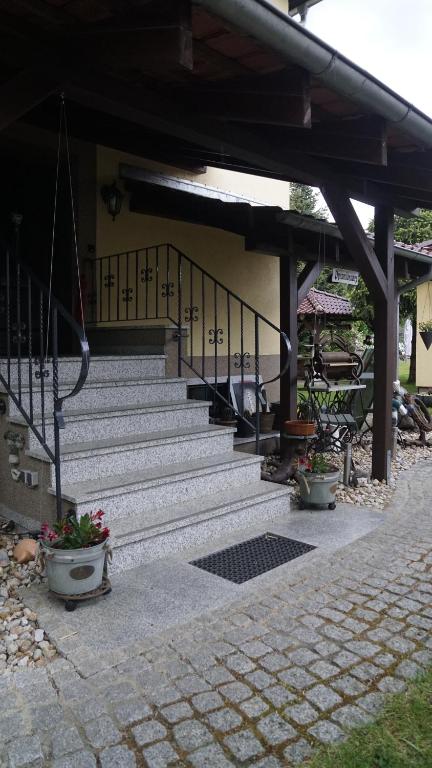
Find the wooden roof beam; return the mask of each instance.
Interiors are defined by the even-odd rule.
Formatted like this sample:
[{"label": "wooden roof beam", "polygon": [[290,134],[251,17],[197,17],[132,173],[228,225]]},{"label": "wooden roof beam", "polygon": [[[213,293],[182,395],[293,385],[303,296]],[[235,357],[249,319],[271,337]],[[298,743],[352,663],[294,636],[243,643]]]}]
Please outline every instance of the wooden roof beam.
[{"label": "wooden roof beam", "polygon": [[322,271],[324,265],[318,260],[316,261],[307,263],[304,267],[302,271],[298,276],[297,280],[298,292],[298,305],[300,305],[318,278]]},{"label": "wooden roof beam", "polygon": [[40,67],[32,67],[23,71],[0,86],[0,130],[2,130],[23,116],[53,93],[61,90],[63,79],[62,72],[53,66],[44,65]]}]

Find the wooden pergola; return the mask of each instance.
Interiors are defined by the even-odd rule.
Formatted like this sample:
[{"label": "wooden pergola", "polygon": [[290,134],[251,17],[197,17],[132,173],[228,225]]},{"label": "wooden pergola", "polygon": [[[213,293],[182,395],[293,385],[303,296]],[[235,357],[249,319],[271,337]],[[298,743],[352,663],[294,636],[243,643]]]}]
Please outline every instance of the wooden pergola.
[{"label": "wooden pergola", "polygon": [[[391,443],[391,387],[395,374],[395,325],[398,279],[423,280],[430,274],[430,264],[416,260],[409,268],[395,264],[393,218],[395,209],[410,216],[417,207],[432,208],[432,120],[264,0],[157,0],[14,0],[0,16],[0,53],[1,67],[0,129],[6,129],[19,120],[55,129],[57,117],[55,94],[63,91],[70,103],[70,126],[74,136],[196,171],[210,165],[258,175],[319,186],[338,225],[347,262],[360,270],[373,297],[375,312],[375,374],[373,476],[388,478]],[[297,254],[287,226],[277,230],[281,282],[286,300],[282,303],[280,325],[293,342],[293,364],[281,387],[282,418],[288,418],[295,413],[297,314],[298,291],[303,292],[316,278],[320,265],[312,252],[303,273],[297,281]],[[349,198],[360,200],[375,206],[375,245],[366,236]],[[249,242],[259,246],[269,239],[264,226],[249,232]],[[340,263],[340,249],[335,248],[334,260]]]}]

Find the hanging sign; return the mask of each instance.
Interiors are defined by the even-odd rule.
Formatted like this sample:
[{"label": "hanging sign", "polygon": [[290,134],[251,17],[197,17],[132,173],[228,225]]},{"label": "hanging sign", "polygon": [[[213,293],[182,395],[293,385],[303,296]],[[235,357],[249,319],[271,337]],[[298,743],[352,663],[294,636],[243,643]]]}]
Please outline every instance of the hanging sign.
[{"label": "hanging sign", "polygon": [[338,268],[334,268],[332,274],[332,283],[342,283],[357,286],[359,279],[359,272],[352,270]]}]

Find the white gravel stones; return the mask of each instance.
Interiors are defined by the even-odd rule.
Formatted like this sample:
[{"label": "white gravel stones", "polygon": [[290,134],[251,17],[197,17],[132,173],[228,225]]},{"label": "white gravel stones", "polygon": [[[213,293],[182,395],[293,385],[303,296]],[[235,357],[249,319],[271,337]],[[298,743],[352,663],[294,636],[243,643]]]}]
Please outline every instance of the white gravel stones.
[{"label": "white gravel stones", "polygon": [[37,627],[37,614],[24,606],[25,594],[25,588],[34,583],[40,583],[42,579],[41,565],[34,561],[24,564],[18,564],[13,558],[13,549],[19,538],[16,534],[0,534],[0,674],[5,672],[9,673],[22,668],[31,668],[44,666],[48,661],[57,655],[54,647],[45,637],[44,629]]}]

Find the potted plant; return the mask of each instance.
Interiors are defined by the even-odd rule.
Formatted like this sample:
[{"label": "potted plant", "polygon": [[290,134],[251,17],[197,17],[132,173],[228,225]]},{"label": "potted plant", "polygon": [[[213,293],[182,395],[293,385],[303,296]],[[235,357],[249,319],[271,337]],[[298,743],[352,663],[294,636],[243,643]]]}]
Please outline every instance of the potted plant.
[{"label": "potted plant", "polygon": [[40,542],[45,559],[49,589],[60,595],[79,595],[98,589],[102,583],[105,557],[108,548],[109,528],[104,527],[102,520],[104,515],[102,509],[96,512],[82,515],[78,519],[74,514],[70,514],[58,522],[54,523],[52,529],[47,522],[41,526]]},{"label": "potted plant", "polygon": [[235,414],[233,410],[230,406],[226,406],[222,408],[221,415],[215,420],[217,424],[224,426],[237,427],[237,422]]},{"label": "potted plant", "polygon": [[432,344],[432,320],[423,322],[419,323],[419,334],[422,339],[425,346],[428,351]]},{"label": "potted plant", "polygon": [[325,506],[332,510],[336,507],[335,497],[340,475],[339,469],[335,466],[329,463],[322,453],[315,453],[312,458],[303,463],[303,467],[297,472],[296,477],[299,484],[300,494],[299,508],[303,509],[307,507],[320,507]]}]

